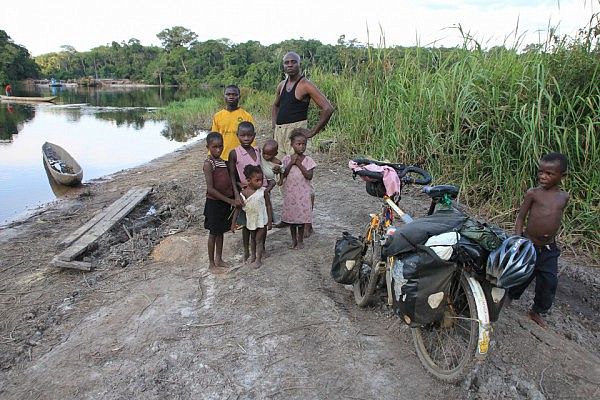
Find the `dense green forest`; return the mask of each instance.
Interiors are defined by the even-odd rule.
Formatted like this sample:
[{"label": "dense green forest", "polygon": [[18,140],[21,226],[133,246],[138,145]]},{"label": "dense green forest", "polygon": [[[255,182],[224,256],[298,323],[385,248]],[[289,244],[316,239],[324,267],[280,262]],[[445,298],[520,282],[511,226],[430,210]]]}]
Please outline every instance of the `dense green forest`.
[{"label": "dense green forest", "polygon": [[15,44],[5,31],[0,30],[0,84],[24,79],[30,77],[37,77],[39,73],[39,67],[30,56],[29,52],[25,47]]},{"label": "dense green forest", "polygon": [[198,41],[195,33],[183,27],[177,26],[157,33],[163,47],[144,46],[135,38],[120,43],[114,42],[109,46],[100,46],[85,52],[78,52],[71,46],[62,46],[63,51],[39,56],[35,58],[43,76],[59,79],[75,79],[83,77],[104,78],[124,78],[145,83],[190,86],[201,84],[216,84],[221,85],[225,82],[236,82],[240,85],[257,89],[269,89],[281,76],[281,57],[287,50],[294,49],[306,60],[305,67],[317,65],[325,71],[337,73],[350,66],[359,64],[365,55],[365,48],[352,41],[346,41],[343,36],[339,38],[337,45],[326,45],[317,40],[287,40],[267,47],[254,40],[243,43],[233,43],[227,39]]}]

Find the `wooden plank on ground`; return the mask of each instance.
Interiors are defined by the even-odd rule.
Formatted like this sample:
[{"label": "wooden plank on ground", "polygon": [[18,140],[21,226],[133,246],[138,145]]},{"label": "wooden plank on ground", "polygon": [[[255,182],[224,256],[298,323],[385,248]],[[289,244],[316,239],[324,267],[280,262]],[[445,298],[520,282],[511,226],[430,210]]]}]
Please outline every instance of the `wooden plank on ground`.
[{"label": "wooden plank on ground", "polygon": [[51,265],[61,268],[66,268],[82,270],[87,271],[91,271],[91,263],[87,262],[77,261],[71,261],[69,262],[61,260],[56,257],[53,257],[55,258],[51,261]]},{"label": "wooden plank on ground", "polygon": [[[135,208],[148,194],[153,189],[149,187],[135,189],[132,193],[128,193],[118,200],[113,203],[106,212],[104,217],[98,221],[74,242],[66,249],[55,257],[59,261],[70,262],[85,251],[90,245],[97,241],[99,237],[109,230],[120,220]],[[126,197],[124,201],[120,200]]]},{"label": "wooden plank on ground", "polygon": [[111,217],[110,213],[120,211],[119,203],[123,203],[123,205],[126,205],[131,197],[133,195],[137,192],[138,188],[131,188],[126,194],[119,198],[116,202],[112,203],[115,207],[110,206],[104,209],[97,212],[95,216],[60,242],[59,246],[66,247],[70,245],[78,239],[90,229],[99,222],[103,219],[107,217]]}]

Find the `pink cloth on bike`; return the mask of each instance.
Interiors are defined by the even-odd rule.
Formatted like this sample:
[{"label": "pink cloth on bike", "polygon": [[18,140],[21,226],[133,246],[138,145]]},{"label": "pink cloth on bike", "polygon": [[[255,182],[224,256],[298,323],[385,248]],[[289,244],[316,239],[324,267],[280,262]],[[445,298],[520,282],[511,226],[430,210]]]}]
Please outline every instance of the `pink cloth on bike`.
[{"label": "pink cloth on bike", "polygon": [[[348,165],[350,169],[354,171],[358,171],[365,170],[373,172],[378,172],[382,173],[383,177],[383,181],[386,191],[386,196],[392,196],[395,194],[400,192],[400,180],[396,171],[393,167],[387,166],[381,166],[374,164],[359,165],[355,162],[351,160]],[[365,180],[370,180],[367,178],[361,177]]]}]

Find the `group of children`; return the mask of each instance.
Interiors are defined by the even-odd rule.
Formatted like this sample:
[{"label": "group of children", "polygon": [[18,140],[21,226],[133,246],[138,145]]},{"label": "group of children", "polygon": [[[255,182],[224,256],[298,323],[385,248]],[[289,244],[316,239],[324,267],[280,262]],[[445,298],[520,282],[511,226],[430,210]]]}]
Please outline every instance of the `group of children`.
[{"label": "group of children", "polygon": [[266,232],[272,228],[273,220],[273,209],[270,196],[272,189],[278,184],[283,186],[283,204],[281,216],[281,222],[290,227],[292,242],[290,248],[297,249],[303,248],[304,224],[312,223],[311,182],[316,162],[305,154],[307,140],[305,129],[299,128],[292,131],[289,139],[294,152],[291,156],[287,155],[281,160],[277,159],[278,143],[271,139],[265,142],[261,150],[253,145],[256,135],[254,126],[251,122],[243,121],[237,127],[237,137],[240,144],[229,152],[227,163],[222,157],[224,144],[222,134],[213,131],[207,135],[206,142],[209,155],[203,166],[207,189],[207,196],[204,213],[205,219],[204,227],[209,230],[208,250],[209,258],[209,271],[217,273],[230,266],[222,260],[223,236],[229,230],[234,231],[241,226],[244,249],[244,261],[257,268],[261,266],[265,252]]}]

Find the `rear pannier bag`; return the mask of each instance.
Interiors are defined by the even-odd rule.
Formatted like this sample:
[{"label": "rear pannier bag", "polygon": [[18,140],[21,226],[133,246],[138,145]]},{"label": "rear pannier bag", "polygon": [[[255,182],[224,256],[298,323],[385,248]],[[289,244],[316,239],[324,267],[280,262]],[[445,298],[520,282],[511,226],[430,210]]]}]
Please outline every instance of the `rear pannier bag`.
[{"label": "rear pannier bag", "polygon": [[347,232],[343,232],[342,237],[336,240],[334,251],[334,257],[331,269],[331,277],[337,282],[343,284],[353,284],[358,278],[363,250],[363,244],[361,240],[353,236]]},{"label": "rear pannier bag", "polygon": [[431,248],[421,245],[416,245],[416,252],[408,254],[396,259],[392,271],[393,304],[395,312],[410,326],[422,326],[442,319],[453,274],[456,270],[456,264],[452,262],[441,260]]}]

